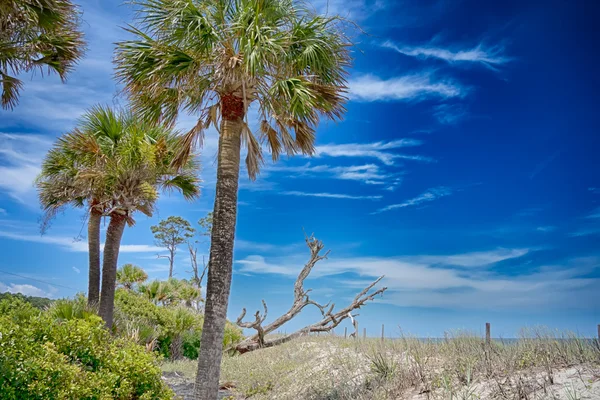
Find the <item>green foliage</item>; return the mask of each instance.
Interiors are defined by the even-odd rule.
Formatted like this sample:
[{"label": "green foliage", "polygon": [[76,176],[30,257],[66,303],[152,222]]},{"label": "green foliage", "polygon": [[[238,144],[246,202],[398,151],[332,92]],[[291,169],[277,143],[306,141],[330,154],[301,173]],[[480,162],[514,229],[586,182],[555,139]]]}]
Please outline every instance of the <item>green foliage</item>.
[{"label": "green foliage", "polygon": [[158,225],[150,226],[156,240],[157,245],[169,249],[169,250],[174,249],[179,245],[185,243],[189,238],[193,237],[195,231],[187,220],[178,216],[170,216],[165,220],[161,220]]},{"label": "green foliage", "polygon": [[370,367],[371,371],[378,379],[383,380],[389,380],[393,378],[396,374],[398,367],[397,362],[389,355],[380,351],[376,352],[369,357],[371,363]]},{"label": "green foliage", "polygon": [[40,315],[41,311],[33,306],[33,305],[24,299],[25,296],[8,295],[10,296],[3,296],[0,300],[0,315],[10,319],[17,323],[21,323],[35,317]]},{"label": "green foliage", "polygon": [[76,319],[88,319],[96,315],[96,310],[88,305],[85,296],[81,293],[76,295],[75,299],[71,300],[64,299],[58,300],[49,307],[48,312],[54,319],[66,321]]},{"label": "green foliage", "polygon": [[[11,400],[24,399],[172,399],[174,394],[162,382],[157,356],[131,341],[121,338],[114,338],[104,327],[103,321],[95,315],[89,315],[85,318],[59,319],[55,318],[56,311],[49,310],[24,319],[22,314],[15,314],[17,309],[7,312],[6,302],[2,301],[3,312],[0,318],[0,389],[3,399]],[[77,300],[74,300],[73,309],[77,309]],[[63,307],[67,303],[62,303],[55,310]]]},{"label": "green foliage", "polygon": [[[181,350],[183,356],[193,359],[197,359],[203,320],[203,315],[188,307],[182,305],[181,300],[168,302],[163,307],[152,301],[145,294],[118,288],[115,295],[115,321],[117,333],[135,339],[141,344],[154,345],[158,352],[168,358],[172,357]],[[242,340],[242,331],[233,324],[228,322],[226,326],[224,341],[224,348],[228,348]],[[169,286],[181,281],[171,279],[167,281],[155,281],[158,285]],[[154,335],[144,335],[143,332],[152,332]],[[136,336],[130,333],[136,331]]]},{"label": "green foliage", "polygon": [[212,212],[208,212],[206,216],[198,220],[198,224],[199,224],[201,228],[200,235],[203,236],[211,236],[213,221],[213,212],[211,211]]},{"label": "green foliage", "polygon": [[0,293],[0,301],[4,299],[8,299],[17,298],[22,300],[30,304],[34,307],[40,309],[44,309],[52,304],[53,300],[47,298],[41,297],[31,296],[27,296],[20,293],[13,293],[6,292],[4,293]]},{"label": "green foliage", "polygon": [[11,109],[17,104],[20,90],[24,82],[14,77],[33,70],[42,72],[46,70],[56,72],[63,81],[75,64],[83,55],[85,48],[85,43],[79,25],[79,18],[80,12],[75,4],[69,0],[46,0],[40,1],[22,0],[3,1],[0,5],[0,102],[3,109]]},{"label": "green foliage", "polygon": [[117,111],[107,107],[95,106],[84,115],[75,129],[59,138],[43,160],[41,173],[36,182],[40,202],[45,213],[43,222],[47,224],[59,211],[68,206],[81,207],[87,202],[99,212],[111,211],[126,216],[130,225],[134,223],[132,215],[136,210],[151,217],[160,190],[179,190],[187,200],[199,196],[198,164],[191,158],[180,170],[171,166],[180,136],[171,129],[161,125],[151,124],[141,120],[131,112]]},{"label": "green foliage", "polygon": [[[243,138],[248,150],[246,161],[249,176],[254,179],[263,161],[261,143],[266,143],[274,161],[282,154],[314,153],[315,132],[321,118],[337,120],[343,115],[346,90],[346,67],[350,64],[349,42],[342,32],[352,28],[337,16],[318,16],[303,2],[284,0],[241,0],[231,1],[211,0],[199,1],[135,0],[139,12],[133,25],[127,29],[132,39],[117,44],[116,73],[128,94],[134,110],[146,118],[173,124],[181,110],[200,113],[198,124],[189,133],[177,161],[185,160],[194,143],[201,139],[205,129],[212,125],[217,126],[221,117],[239,117],[239,112],[228,106],[233,102],[244,102],[243,113],[255,101],[261,123],[259,132],[251,132],[248,126],[244,127]],[[220,98],[215,100],[215,92]]]},{"label": "green foliage", "polygon": [[[188,331],[183,336],[183,355],[187,358],[194,360],[197,359],[199,353],[200,345],[201,330],[197,331]],[[232,348],[243,339],[243,333],[239,327],[228,321],[226,324],[225,328],[223,344],[223,349],[227,350],[231,355],[236,351]]]},{"label": "green foliage", "polygon": [[116,274],[117,283],[123,286],[128,289],[132,289],[135,284],[141,283],[147,280],[148,276],[142,268],[132,264],[124,264],[121,268],[117,270],[117,276]]}]

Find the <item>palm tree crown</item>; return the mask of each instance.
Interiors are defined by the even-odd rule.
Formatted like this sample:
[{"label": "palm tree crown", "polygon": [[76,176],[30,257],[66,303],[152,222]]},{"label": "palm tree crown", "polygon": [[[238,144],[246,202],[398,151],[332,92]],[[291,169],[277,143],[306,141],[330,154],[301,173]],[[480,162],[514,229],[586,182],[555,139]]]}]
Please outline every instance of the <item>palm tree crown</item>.
[{"label": "palm tree crown", "polygon": [[132,264],[126,264],[117,270],[117,282],[127,289],[131,290],[135,284],[140,284],[147,280],[148,276],[146,272],[140,267]]},{"label": "palm tree crown", "polygon": [[41,203],[46,213],[46,218],[50,218],[64,207],[70,205],[80,206],[86,199],[106,215],[116,213],[125,216],[130,225],[134,224],[133,211],[139,211],[151,217],[159,190],[179,189],[185,198],[192,199],[199,195],[197,172],[198,168],[197,162],[191,157],[181,170],[171,167],[178,141],[178,135],[170,129],[163,126],[142,121],[129,112],[119,112],[97,105],[84,115],[75,129],[61,137],[45,158],[37,184]]},{"label": "palm tree crown", "polygon": [[[348,42],[341,31],[340,18],[317,16],[293,0],[138,0],[139,11],[135,25],[126,29],[136,38],[117,44],[117,75],[130,95],[134,110],[151,119],[173,124],[180,109],[200,115],[197,125],[186,136],[186,145],[176,161],[184,161],[195,140],[201,139],[203,130],[212,124],[218,128],[219,118],[231,119],[245,115],[251,103],[257,101],[260,120],[260,137],[266,142],[273,159],[277,160],[282,152],[313,154],[315,131],[321,116],[333,119],[340,118],[344,111],[346,67],[349,63]],[[246,164],[250,177],[255,178],[263,161],[259,142],[246,123],[241,136],[248,149]]]},{"label": "palm tree crown", "polygon": [[83,55],[85,44],[83,38],[83,34],[79,29],[79,9],[69,0],[3,0],[0,4],[0,86],[1,90],[0,103],[3,109],[11,109],[17,104],[19,93],[23,85],[22,81],[14,77],[20,73],[38,69],[42,72],[46,66],[49,71],[55,71],[63,81],[75,64]]}]

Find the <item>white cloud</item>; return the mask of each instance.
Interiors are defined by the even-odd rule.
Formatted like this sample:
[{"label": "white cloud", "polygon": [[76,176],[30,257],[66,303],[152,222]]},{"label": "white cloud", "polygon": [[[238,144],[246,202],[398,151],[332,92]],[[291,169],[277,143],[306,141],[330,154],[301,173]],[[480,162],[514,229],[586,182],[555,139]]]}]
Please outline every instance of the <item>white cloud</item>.
[{"label": "white cloud", "polygon": [[416,101],[423,100],[430,98],[440,98],[444,99],[464,96],[467,90],[463,86],[456,82],[449,80],[443,80],[435,79],[431,73],[422,73],[386,79],[382,79],[376,76],[370,75],[365,75],[350,79],[348,84],[349,88],[349,95],[351,100],[370,102],[374,101],[397,100],[412,100]]},{"label": "white cloud", "polygon": [[577,230],[570,233],[569,232],[569,236],[574,237],[583,237],[588,236],[599,235],[600,233],[600,227],[590,227],[586,228],[582,228]]},{"label": "white cloud", "polygon": [[[592,296],[598,299],[597,287],[600,278],[581,278],[600,267],[600,258],[594,257],[567,260],[559,265],[540,266],[529,272],[518,275],[504,275],[491,267],[500,262],[518,262],[519,258],[530,253],[530,249],[514,248],[449,255],[431,255],[388,257],[363,257],[331,258],[319,262],[311,274],[312,278],[332,277],[344,273],[356,274],[360,279],[335,279],[335,285],[347,285],[353,287],[363,287],[378,276],[386,275],[382,284],[390,288],[380,301],[402,306],[431,307],[470,309],[515,307],[534,308],[546,305],[554,305],[558,307],[589,307],[593,302]],[[235,262],[240,272],[255,274],[274,274],[295,278],[307,259],[307,255],[291,254],[284,257],[266,259],[262,256],[254,255]]]},{"label": "white cloud", "polygon": [[263,175],[273,172],[283,172],[293,174],[289,177],[311,176],[336,179],[357,181],[365,184],[374,185],[382,185],[388,183],[390,180],[394,182],[398,180],[397,184],[401,179],[397,178],[400,173],[388,173],[382,170],[382,168],[375,164],[371,164],[344,166],[318,165],[314,166],[309,163],[301,166],[291,166],[279,165],[267,168],[264,172]]},{"label": "white cloud", "polygon": [[504,55],[505,49],[501,46],[487,46],[482,43],[472,48],[462,49],[456,48],[446,48],[438,47],[432,44],[423,46],[400,46],[390,41],[386,41],[381,46],[392,49],[402,54],[409,56],[423,59],[432,58],[443,60],[449,63],[461,63],[465,64],[470,63],[483,65],[491,69],[496,69],[496,67],[510,62],[512,59]]},{"label": "white cloud", "polygon": [[441,104],[434,107],[434,116],[441,124],[450,125],[455,124],[468,117],[468,110],[466,106],[462,104]]},{"label": "white cloud", "polygon": [[299,245],[298,244],[286,245],[274,244],[257,242],[240,239],[235,239],[235,250],[250,251],[267,252],[287,252],[295,250],[293,249],[298,249]]},{"label": "white cloud", "polygon": [[379,195],[371,196],[340,194],[331,193],[319,192],[316,193],[297,191],[284,191],[279,194],[286,195],[308,197],[334,198],[337,199],[354,199],[358,200],[362,199],[375,200],[383,198]]},{"label": "white cloud", "polygon": [[537,231],[546,233],[553,232],[557,230],[557,227],[555,226],[540,226],[536,228]]},{"label": "white cloud", "polygon": [[452,194],[452,189],[445,187],[436,187],[438,188],[433,188],[414,198],[405,201],[401,203],[389,205],[378,210],[374,213],[380,213],[396,209],[419,205],[423,203],[430,202],[439,198],[447,196]]},{"label": "white cloud", "polygon": [[319,14],[325,14],[330,16],[337,15],[356,21],[357,20],[365,20],[375,13],[385,8],[385,1],[379,0],[372,1],[362,0],[316,0],[310,3]]},{"label": "white cloud", "polygon": [[79,273],[81,272],[79,268],[75,267],[72,267],[73,271],[77,273],[77,274],[81,274]]},{"label": "white cloud", "polygon": [[[35,235],[15,233],[3,231],[0,231],[0,237],[13,240],[38,243],[53,245],[56,245],[66,250],[74,252],[88,252],[88,245],[86,241],[62,236],[40,235]],[[122,244],[120,247],[120,253],[133,253],[164,252],[164,249],[160,247],[141,244],[143,245]],[[101,246],[102,250],[104,246],[102,242]]]},{"label": "white cloud", "polygon": [[594,210],[588,215],[587,214],[586,218],[591,219],[600,219],[600,207],[599,207]]},{"label": "white cloud", "polygon": [[7,285],[1,282],[0,283],[0,292],[19,293],[28,296],[45,297],[50,298],[56,293],[56,289],[51,287],[49,291],[46,291],[35,286],[27,284],[16,284],[12,283]]},{"label": "white cloud", "polygon": [[49,139],[42,136],[30,134],[18,134],[0,133],[0,190],[19,202],[30,205],[37,205],[37,200],[35,194],[34,181],[41,170],[40,165],[45,154],[53,143]]},{"label": "white cloud", "polygon": [[417,155],[408,155],[393,153],[392,150],[409,147],[414,147],[422,145],[422,141],[414,139],[400,139],[387,142],[383,141],[368,143],[329,144],[316,146],[315,157],[329,156],[330,157],[352,157],[375,158],[387,165],[393,165],[395,159],[404,159],[429,162],[434,161],[430,158]]}]

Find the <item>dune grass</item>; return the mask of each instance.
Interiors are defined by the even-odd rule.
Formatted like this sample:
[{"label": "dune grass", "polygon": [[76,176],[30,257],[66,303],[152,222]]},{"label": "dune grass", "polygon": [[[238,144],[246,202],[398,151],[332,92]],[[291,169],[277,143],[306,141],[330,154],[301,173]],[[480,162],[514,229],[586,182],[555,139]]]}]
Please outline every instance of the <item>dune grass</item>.
[{"label": "dune grass", "polygon": [[[225,356],[222,366],[222,381],[232,381],[240,398],[273,399],[468,399],[571,399],[600,398],[600,349],[596,340],[584,339],[569,333],[564,334],[541,328],[523,330],[521,337],[516,340],[495,340],[488,346],[480,337],[464,332],[449,333],[444,339],[419,339],[407,336],[396,339],[347,339],[330,336],[302,338],[280,346],[235,356]],[[163,364],[163,371],[176,371],[192,380],[195,372],[195,362],[181,361]]]}]

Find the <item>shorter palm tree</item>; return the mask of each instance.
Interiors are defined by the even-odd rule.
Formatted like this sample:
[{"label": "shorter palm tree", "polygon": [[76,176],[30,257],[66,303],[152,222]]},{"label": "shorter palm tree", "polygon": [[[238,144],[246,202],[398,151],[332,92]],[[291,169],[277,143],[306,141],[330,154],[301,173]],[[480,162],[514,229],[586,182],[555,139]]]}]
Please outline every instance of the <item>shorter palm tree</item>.
[{"label": "shorter palm tree", "polygon": [[116,275],[117,283],[121,285],[125,288],[129,290],[133,289],[136,284],[142,283],[146,281],[148,277],[147,273],[140,267],[132,264],[125,264],[118,270]]},{"label": "shorter palm tree", "polygon": [[24,83],[15,76],[35,69],[43,72],[45,68],[58,74],[63,81],[76,63],[83,55],[85,48],[85,43],[79,25],[79,8],[69,0],[1,0],[0,5],[0,102],[3,109],[11,109],[17,104],[20,91]]},{"label": "shorter palm tree", "polygon": [[73,154],[72,158],[77,160],[77,185],[92,188],[97,206],[102,209],[110,221],[107,230],[103,256],[102,279],[99,313],[106,323],[108,327],[112,326],[118,257],[122,236],[126,225],[135,225],[134,213],[139,212],[151,217],[160,191],[179,190],[186,199],[195,199],[199,194],[198,165],[194,158],[190,158],[188,163],[180,168],[171,167],[180,141],[178,134],[174,131],[161,125],[142,121],[130,112],[117,112],[108,108],[94,107],[83,119],[79,129],[69,133],[62,138],[67,149]]}]

